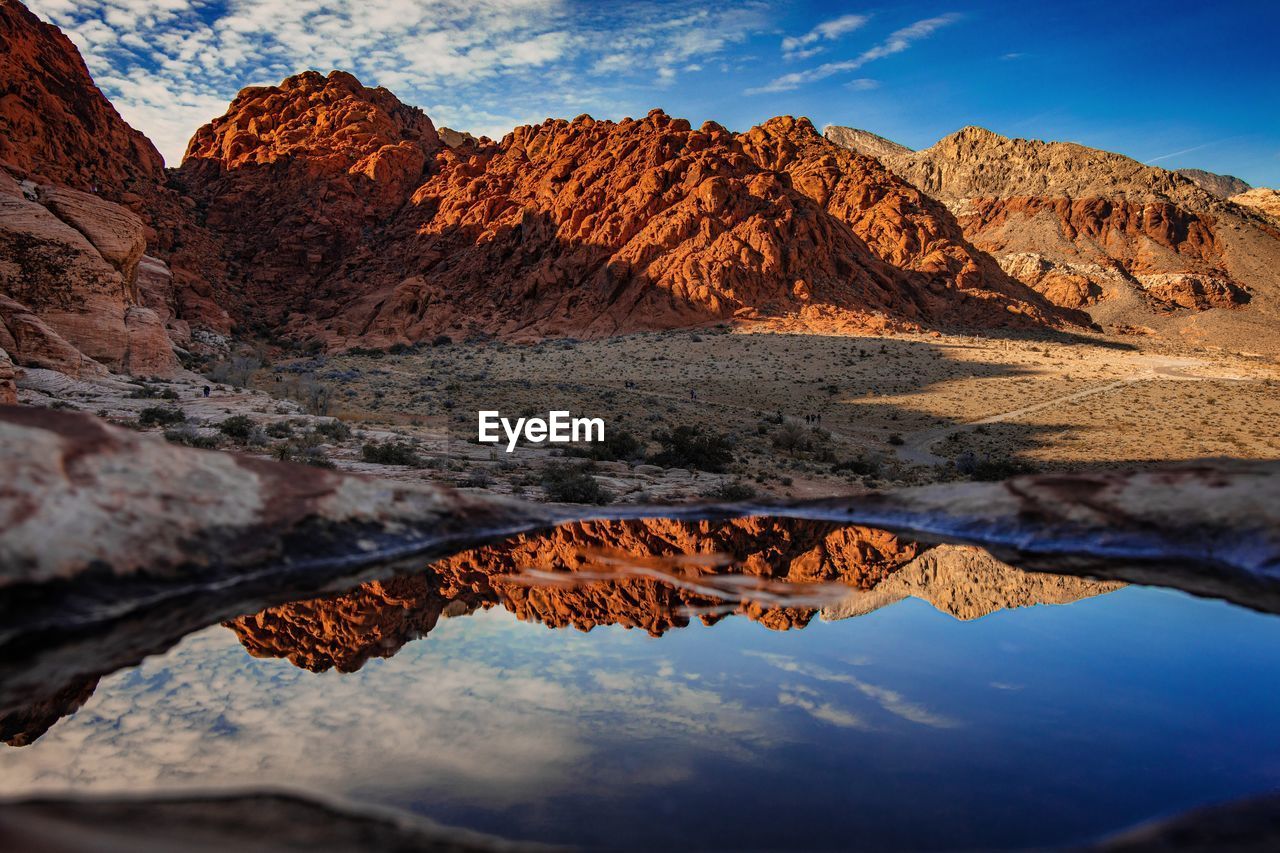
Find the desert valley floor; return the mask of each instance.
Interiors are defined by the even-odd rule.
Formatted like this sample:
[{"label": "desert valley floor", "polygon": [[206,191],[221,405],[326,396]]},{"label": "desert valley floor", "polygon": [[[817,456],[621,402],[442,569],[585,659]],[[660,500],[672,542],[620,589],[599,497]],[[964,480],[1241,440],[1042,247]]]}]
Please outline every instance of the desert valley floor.
[{"label": "desert valley floor", "polygon": [[[325,412],[352,426],[355,432],[322,435],[319,452],[342,468],[412,480],[427,480],[545,499],[538,476],[562,451],[524,444],[513,453],[476,442],[476,411],[485,408],[523,416],[546,411],[548,399],[576,414],[604,417],[610,432],[635,435],[639,449],[593,462],[566,460],[590,468],[610,499],[635,503],[733,496],[723,489],[737,484],[761,496],[818,497],[874,487],[1091,467],[1128,467],[1217,456],[1253,459],[1280,459],[1280,369],[1268,358],[1173,345],[1149,338],[1027,333],[998,336],[902,335],[875,338],[742,332],[717,327],[584,341],[562,340],[530,345],[477,342],[278,359],[273,365],[246,355],[242,387],[215,383],[207,400],[201,393],[205,379],[74,385],[53,384],[61,403],[42,393],[33,379],[21,393],[24,402],[105,413],[110,420],[140,428],[138,413],[158,407],[184,409],[190,429],[232,449],[271,457],[292,439],[281,426],[239,443],[218,425],[240,414],[262,427],[291,422],[302,433],[331,419],[304,414],[294,402],[300,376],[326,396]],[[728,436],[737,458],[718,473],[644,463],[657,448],[652,435],[684,425]],[[412,465],[371,463],[360,451],[369,443],[403,442],[418,454]],[[178,400],[157,399],[168,388]]]}]

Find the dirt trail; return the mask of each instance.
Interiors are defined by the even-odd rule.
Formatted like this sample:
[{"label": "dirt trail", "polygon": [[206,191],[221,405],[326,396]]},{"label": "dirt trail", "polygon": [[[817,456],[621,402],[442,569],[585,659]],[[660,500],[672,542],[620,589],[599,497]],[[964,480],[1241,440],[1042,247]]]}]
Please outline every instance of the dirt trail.
[{"label": "dirt trail", "polygon": [[919,431],[907,435],[903,444],[895,449],[900,460],[911,465],[932,466],[946,464],[947,460],[933,453],[931,447],[952,434],[973,429],[983,425],[1006,422],[1030,414],[1128,386],[1137,382],[1154,380],[1199,381],[1210,380],[1247,381],[1247,377],[1230,374],[1210,374],[1203,371],[1210,365],[1200,359],[1145,356],[1136,360],[1141,369],[1132,375],[1076,392],[972,421]]}]

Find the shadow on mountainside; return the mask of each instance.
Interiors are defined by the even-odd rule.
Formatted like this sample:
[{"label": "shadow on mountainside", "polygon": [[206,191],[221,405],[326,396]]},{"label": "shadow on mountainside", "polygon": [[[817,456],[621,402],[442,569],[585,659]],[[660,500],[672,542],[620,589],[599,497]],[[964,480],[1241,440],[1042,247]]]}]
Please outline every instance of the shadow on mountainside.
[{"label": "shadow on mountainside", "polygon": [[[484,197],[443,214],[449,171],[469,168],[465,162],[440,164],[409,202],[402,186],[394,191],[362,175],[342,174],[322,182],[302,183],[288,159],[221,172],[217,163],[189,160],[175,179],[185,186],[203,174],[219,174],[197,198],[196,222],[223,235],[229,307],[243,330],[262,332],[285,322],[292,337],[389,343],[481,334],[528,340],[546,336],[600,337],[624,332],[689,327],[724,321],[802,317],[838,332],[865,332],[911,323],[927,329],[1089,327],[1088,314],[1052,305],[1040,294],[1002,272],[995,260],[965,241],[953,215],[934,204],[948,242],[973,256],[977,269],[962,270],[957,259],[921,245],[907,254],[933,257],[934,272],[904,268],[881,256],[847,223],[790,186],[789,175],[762,169],[729,179],[709,178],[696,188],[662,196],[640,210],[592,212],[523,200]],[[746,188],[751,175],[776,177],[782,185],[765,199]],[[607,215],[581,239],[563,236],[583,220]],[[918,237],[904,229],[901,238],[908,247]],[[728,188],[702,191],[715,180]]]}]

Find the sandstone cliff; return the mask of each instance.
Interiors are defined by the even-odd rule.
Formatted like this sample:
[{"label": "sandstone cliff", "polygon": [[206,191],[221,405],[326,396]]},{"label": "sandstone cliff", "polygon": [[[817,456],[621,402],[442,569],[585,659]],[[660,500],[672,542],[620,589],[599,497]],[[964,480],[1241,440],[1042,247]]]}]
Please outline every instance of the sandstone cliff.
[{"label": "sandstone cliff", "polygon": [[41,21],[16,0],[0,0],[0,164],[43,183],[102,193],[118,201],[127,195],[146,195],[164,181],[163,160],[149,140],[126,123],[93,82],[75,46],[55,27]]},{"label": "sandstone cliff", "polygon": [[143,221],[129,210],[95,195],[70,189],[10,181],[0,184],[0,344],[19,365],[51,368],[74,376],[102,374],[105,367],[147,376],[172,376],[180,367],[159,317],[142,303],[137,282],[139,265],[146,245]]},{"label": "sandstone cliff", "polygon": [[1280,191],[1267,188],[1254,188],[1231,197],[1230,201],[1239,206],[1258,212],[1280,224]]},{"label": "sandstone cliff", "polygon": [[[440,333],[532,338],[547,335],[595,336],[731,320],[791,320],[852,332],[917,325],[1018,326],[1078,322],[1011,280],[965,241],[948,213],[868,159],[851,156],[822,140],[806,121],[777,120],[751,134],[736,136],[711,122],[698,129],[655,110],[642,120],[598,121],[586,116],[518,128],[497,144],[482,140],[443,147],[425,117],[345,75],[309,75],[289,79],[279,88],[243,92],[226,116],[197,133],[179,176],[208,209],[207,226],[233,235],[226,257],[248,296],[237,309],[242,316],[286,318],[292,334],[337,343],[419,340]],[[264,114],[285,116],[293,130],[283,150],[277,132],[263,128]],[[836,192],[830,204],[813,196],[824,181]],[[800,144],[775,145],[786,134],[803,138]],[[355,133],[350,116],[370,117]],[[423,178],[408,196],[410,175]],[[793,186],[802,171],[809,187]]]},{"label": "sandstone cliff", "polygon": [[368,89],[347,73],[336,71],[326,77],[312,71],[288,78],[279,86],[243,89],[223,115],[195,132],[176,179],[194,197],[203,213],[198,223],[220,238],[227,267],[222,288],[245,294],[237,306],[240,321],[275,323],[289,310],[308,310],[314,284],[346,259],[373,232],[382,228],[423,181],[426,166],[441,143],[429,118],[419,110],[405,105],[384,89]]},{"label": "sandstone cliff", "polygon": [[912,154],[912,149],[865,130],[828,124],[823,131],[823,136],[837,146],[886,162],[890,158]]},{"label": "sandstone cliff", "polygon": [[18,404],[16,384],[16,369],[8,354],[4,349],[0,347],[0,405],[14,405]]}]

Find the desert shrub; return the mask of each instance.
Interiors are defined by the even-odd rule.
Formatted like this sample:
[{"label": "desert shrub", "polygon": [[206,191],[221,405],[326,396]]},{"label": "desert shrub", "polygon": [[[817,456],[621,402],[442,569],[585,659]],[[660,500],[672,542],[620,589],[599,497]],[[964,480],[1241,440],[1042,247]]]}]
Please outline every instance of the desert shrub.
[{"label": "desert shrub", "polygon": [[450,346],[453,342],[451,337],[445,334],[441,334],[434,337],[431,342],[432,347]]},{"label": "desert shrub", "polygon": [[139,412],[138,423],[143,426],[168,426],[186,421],[185,413],[181,410],[173,407],[146,407]]},{"label": "desert shrub", "polygon": [[834,463],[831,468],[832,473],[849,473],[864,476],[876,476],[880,473],[881,467],[879,461],[864,456],[860,456],[855,458]]},{"label": "desert shrub", "polygon": [[315,432],[333,441],[343,441],[349,439],[352,434],[352,429],[345,423],[337,419],[318,423],[314,427]]},{"label": "desert shrub", "polygon": [[620,429],[607,430],[604,441],[590,443],[580,446],[575,446],[565,449],[568,455],[600,461],[629,461],[643,458],[645,449],[644,444],[630,432]]},{"label": "desert shrub", "polygon": [[266,434],[270,437],[279,439],[292,437],[293,433],[293,426],[287,421],[282,420],[271,423],[265,427]]},{"label": "desert shrub", "polygon": [[604,505],[612,501],[613,496],[599,484],[591,474],[591,464],[579,465],[551,463],[542,470],[541,484],[545,491],[548,499],[556,502]]},{"label": "desert shrub", "polygon": [[976,481],[991,482],[998,481],[1024,474],[1035,473],[1036,469],[1027,463],[1013,459],[993,459],[979,456],[971,452],[964,452],[956,459],[954,464],[958,473]]},{"label": "desert shrub", "polygon": [[402,342],[397,342],[389,347],[387,351],[389,354],[396,355],[401,355],[411,353],[415,351],[415,347]]},{"label": "desert shrub", "polygon": [[161,399],[174,400],[179,399],[179,395],[171,388],[166,388],[160,389],[155,386],[144,383],[140,383],[134,390],[129,393],[128,397],[132,399],[153,399],[157,398]]},{"label": "desert shrub", "polygon": [[730,439],[725,435],[705,431],[700,427],[683,425],[670,430],[654,431],[653,437],[663,448],[649,458],[650,463],[666,467],[690,468],[712,472],[722,472],[727,465],[733,461]]},{"label": "desert shrub", "polygon": [[247,385],[254,372],[262,366],[261,360],[251,356],[235,356],[229,360],[217,363],[210,370],[207,376],[216,383],[223,383],[239,387],[243,387]]},{"label": "desert shrub", "polygon": [[298,441],[287,441],[276,444],[272,452],[274,457],[280,461],[299,463],[321,468],[332,469],[336,467],[319,446],[313,445]]},{"label": "desert shrub", "polygon": [[165,430],[164,437],[169,442],[195,448],[206,449],[216,449],[219,443],[217,436],[201,434],[192,424],[183,423]]},{"label": "desert shrub", "polygon": [[771,442],[775,448],[793,453],[806,449],[807,445],[807,429],[796,423],[789,422],[783,424],[772,433]]},{"label": "desert shrub", "polygon": [[819,461],[834,461],[834,455],[830,447],[831,434],[824,429],[813,427],[806,427],[794,422],[787,422],[778,427],[771,436],[771,441],[774,447],[794,455],[803,452],[812,454]]},{"label": "desert shrub", "polygon": [[372,442],[364,444],[362,448],[362,458],[367,462],[388,465],[400,465],[418,468],[423,467],[423,461],[414,448],[406,443],[388,441],[384,443]]},{"label": "desert shrub", "polygon": [[491,474],[485,468],[473,468],[463,477],[457,479],[454,484],[459,487],[486,488],[492,485],[494,480]]},{"label": "desert shrub", "polygon": [[757,495],[756,490],[749,484],[739,480],[721,484],[702,493],[703,497],[713,500],[722,501],[743,501],[752,499]]},{"label": "desert shrub", "polygon": [[887,440],[890,445],[897,446],[902,446],[905,442],[902,434],[894,433],[889,435]]},{"label": "desert shrub", "polygon": [[299,378],[292,390],[293,395],[301,404],[304,410],[309,414],[323,416],[328,414],[331,400],[331,391],[329,387],[316,379],[314,375],[306,375]]},{"label": "desert shrub", "polygon": [[255,425],[253,421],[246,415],[235,415],[222,421],[218,426],[219,431],[237,443],[242,444],[247,443]]}]

